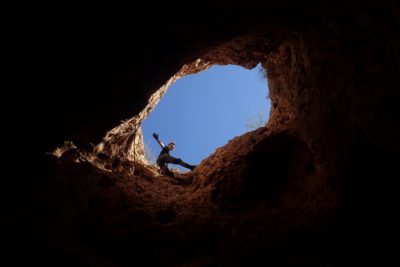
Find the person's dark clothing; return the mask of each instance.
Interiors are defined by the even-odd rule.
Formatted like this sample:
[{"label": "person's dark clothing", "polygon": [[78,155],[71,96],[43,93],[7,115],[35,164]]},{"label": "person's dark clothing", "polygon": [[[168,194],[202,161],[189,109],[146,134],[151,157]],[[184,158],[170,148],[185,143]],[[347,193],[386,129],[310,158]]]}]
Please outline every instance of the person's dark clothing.
[{"label": "person's dark clothing", "polygon": [[158,157],[156,162],[157,164],[160,168],[166,174],[173,177],[173,173],[168,169],[167,165],[168,163],[177,164],[188,169],[192,170],[197,166],[191,165],[183,161],[179,158],[176,158],[170,155],[170,150],[168,146],[164,146],[161,151]]},{"label": "person's dark clothing", "polygon": [[163,164],[161,165],[165,164],[164,160],[164,156],[167,155],[169,155],[170,151],[169,147],[168,146],[164,146],[161,151],[157,159],[157,163],[158,165]]}]

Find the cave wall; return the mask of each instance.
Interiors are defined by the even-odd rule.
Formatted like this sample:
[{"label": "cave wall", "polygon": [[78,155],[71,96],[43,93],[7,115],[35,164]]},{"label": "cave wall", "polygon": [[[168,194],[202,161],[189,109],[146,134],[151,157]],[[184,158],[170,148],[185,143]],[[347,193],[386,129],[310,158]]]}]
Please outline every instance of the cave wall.
[{"label": "cave wall", "polygon": [[[2,194],[3,202],[2,243],[6,256],[23,261],[25,255],[27,260],[50,265],[60,259],[71,259],[62,264],[82,263],[109,266],[116,264],[100,257],[91,247],[81,247],[70,239],[74,230],[69,224],[84,204],[85,196],[93,194],[82,173],[67,166],[64,170],[82,190],[76,190],[45,155],[67,140],[72,140],[81,150],[100,142],[109,130],[140,113],[146,106],[150,97],[185,65],[199,58],[215,64],[236,64],[250,68],[260,61],[266,67],[273,109],[267,127],[256,137],[238,139],[204,162],[193,185],[210,189],[211,204],[201,207],[196,201],[205,197],[201,194],[191,200],[193,210],[200,207],[205,213],[211,206],[223,212],[219,226],[206,227],[216,213],[205,214],[197,224],[203,232],[182,231],[198,238],[204,233],[218,244],[217,258],[210,262],[234,266],[250,262],[275,266],[310,266],[321,264],[328,266],[342,266],[346,263],[383,262],[390,259],[391,250],[383,239],[396,231],[391,217],[396,197],[394,186],[399,158],[397,106],[400,38],[398,33],[400,7],[396,1],[338,1],[329,4],[311,1],[204,1],[199,5],[178,13],[173,3],[145,3],[143,8],[115,9],[99,2],[91,6],[71,9],[43,4],[29,11],[16,9],[10,22],[10,58],[9,93],[15,109],[23,113],[23,118],[9,111],[10,162],[13,172],[5,178]],[[247,230],[237,223],[231,236],[221,236],[220,230],[232,225],[228,218],[238,213],[245,227],[253,227],[255,236],[248,235],[241,252],[236,245]],[[260,165],[271,166],[276,177],[292,177],[287,182],[250,180],[263,170]],[[268,213],[268,219],[263,212],[244,215],[251,206],[265,206],[280,211],[290,211],[291,215]],[[156,230],[152,240],[161,240],[167,233],[149,223],[148,228]],[[221,154],[239,165],[219,164]],[[207,262],[193,260],[189,266],[206,266]],[[270,193],[260,192],[261,187],[275,188]],[[144,21],[137,15],[145,11],[148,15]],[[202,254],[208,250],[205,237]],[[244,154],[228,153],[231,148]],[[177,226],[170,233],[180,233]],[[244,255],[243,262],[234,255]],[[276,256],[271,262],[265,256]],[[159,256],[156,249],[151,256]],[[76,197],[77,202],[66,202]],[[354,252],[356,246],[363,252]],[[295,225],[304,227],[292,230]],[[272,233],[277,228],[283,232]],[[249,149],[241,148],[244,143]],[[60,195],[69,197],[61,200]],[[264,237],[257,239],[257,233]],[[304,244],[303,250],[296,252]]]}]

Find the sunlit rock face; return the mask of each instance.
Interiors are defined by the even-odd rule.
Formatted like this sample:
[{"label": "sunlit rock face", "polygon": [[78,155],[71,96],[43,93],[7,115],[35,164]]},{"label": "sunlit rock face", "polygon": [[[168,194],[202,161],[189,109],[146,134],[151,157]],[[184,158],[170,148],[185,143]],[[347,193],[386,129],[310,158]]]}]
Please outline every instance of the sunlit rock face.
[{"label": "sunlit rock face", "polygon": [[[177,12],[171,0],[164,4],[145,3],[146,21],[138,17],[144,12],[135,8],[113,10],[111,6],[97,3],[94,8],[56,11],[44,9],[26,14],[18,11],[14,17],[12,32],[10,93],[23,117],[11,115],[8,129],[12,129],[8,145],[13,145],[11,171],[3,180],[1,243],[6,256],[16,265],[36,263],[47,266],[133,266],[142,264],[160,266],[354,266],[375,262],[381,266],[390,260],[391,251],[384,240],[395,232],[394,220],[395,186],[399,157],[398,90],[400,65],[399,4],[394,1],[348,1],[341,3],[321,3],[314,1],[203,1],[200,6]],[[160,175],[157,168],[145,163],[139,123],[151,110],[170,84],[178,77],[205,69],[213,64],[234,64],[252,69],[259,61],[266,70],[272,107],[267,126],[234,138],[207,158],[191,173],[177,174],[176,180]]]}]

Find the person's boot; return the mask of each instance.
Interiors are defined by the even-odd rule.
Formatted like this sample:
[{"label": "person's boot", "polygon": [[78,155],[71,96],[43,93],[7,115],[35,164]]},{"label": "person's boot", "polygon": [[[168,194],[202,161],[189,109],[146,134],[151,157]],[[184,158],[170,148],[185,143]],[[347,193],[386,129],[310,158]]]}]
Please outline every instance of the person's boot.
[{"label": "person's boot", "polygon": [[178,164],[186,168],[191,170],[192,171],[198,166],[196,165],[191,165],[181,160],[180,161]]},{"label": "person's boot", "polygon": [[189,165],[189,169],[192,171],[199,165]]}]

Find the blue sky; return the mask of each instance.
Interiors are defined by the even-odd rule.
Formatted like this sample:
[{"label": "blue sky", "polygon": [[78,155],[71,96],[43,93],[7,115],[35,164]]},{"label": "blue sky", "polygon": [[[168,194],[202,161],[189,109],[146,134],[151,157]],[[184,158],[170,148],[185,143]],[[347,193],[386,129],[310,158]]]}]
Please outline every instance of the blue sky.
[{"label": "blue sky", "polygon": [[[270,101],[268,97],[268,90],[267,81],[261,73],[261,65],[249,70],[236,65],[220,66],[216,65],[197,74],[188,75],[177,80],[169,89],[151,113],[142,123],[143,136],[145,144],[149,147],[153,155],[157,157],[161,149],[152,136],[153,131],[158,133],[161,141],[166,144],[172,141],[176,142],[176,147],[170,154],[183,160],[190,164],[198,164],[220,147],[226,144],[230,139],[243,134],[251,130],[248,125],[250,123],[254,124],[262,114],[264,122],[268,119],[270,108]],[[185,171],[189,171],[178,165],[169,164],[169,168],[173,167]]]}]

